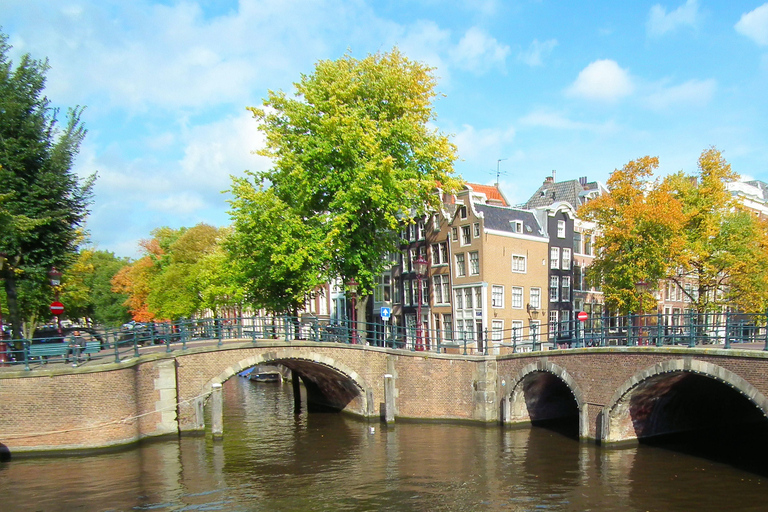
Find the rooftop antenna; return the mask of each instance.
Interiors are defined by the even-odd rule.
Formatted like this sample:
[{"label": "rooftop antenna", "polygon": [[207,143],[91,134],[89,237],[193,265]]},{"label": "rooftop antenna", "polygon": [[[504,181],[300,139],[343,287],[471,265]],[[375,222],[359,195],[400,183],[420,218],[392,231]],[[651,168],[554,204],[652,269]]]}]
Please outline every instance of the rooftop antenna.
[{"label": "rooftop antenna", "polygon": [[501,161],[509,160],[507,158],[497,159],[496,183],[495,184],[498,189],[499,185],[500,169],[499,165]]}]

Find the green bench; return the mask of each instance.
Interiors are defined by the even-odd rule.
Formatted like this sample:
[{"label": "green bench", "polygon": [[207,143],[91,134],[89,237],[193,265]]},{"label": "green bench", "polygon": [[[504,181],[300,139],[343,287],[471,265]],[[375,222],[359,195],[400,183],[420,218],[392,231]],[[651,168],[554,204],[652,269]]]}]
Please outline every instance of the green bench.
[{"label": "green bench", "polygon": [[28,359],[38,358],[47,363],[47,358],[52,357],[58,357],[65,358],[70,350],[66,342],[53,342],[49,343],[30,344],[28,348]]}]

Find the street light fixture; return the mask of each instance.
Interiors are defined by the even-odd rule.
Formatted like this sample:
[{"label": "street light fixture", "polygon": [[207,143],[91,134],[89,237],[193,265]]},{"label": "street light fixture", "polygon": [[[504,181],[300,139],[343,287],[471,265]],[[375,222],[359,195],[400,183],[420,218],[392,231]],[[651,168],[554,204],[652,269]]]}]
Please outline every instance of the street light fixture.
[{"label": "street light fixture", "polygon": [[[55,266],[50,269],[48,273],[50,284],[54,289],[55,297],[55,302],[58,303],[59,299],[59,287],[61,283],[62,272],[58,271]],[[56,314],[57,331],[60,336],[62,333],[61,322],[59,314]]]},{"label": "street light fixture", "polygon": [[426,275],[428,262],[424,259],[422,255],[419,255],[417,259],[413,263],[417,278],[418,287],[417,302],[416,336],[417,340],[417,345],[416,350],[424,350],[422,335],[422,314],[421,310],[422,302],[422,278]]},{"label": "street light fixture", "polygon": [[351,320],[352,324],[352,343],[355,344],[357,343],[356,317],[356,296],[358,288],[358,284],[353,277],[347,284],[348,289],[352,300],[352,316]]}]

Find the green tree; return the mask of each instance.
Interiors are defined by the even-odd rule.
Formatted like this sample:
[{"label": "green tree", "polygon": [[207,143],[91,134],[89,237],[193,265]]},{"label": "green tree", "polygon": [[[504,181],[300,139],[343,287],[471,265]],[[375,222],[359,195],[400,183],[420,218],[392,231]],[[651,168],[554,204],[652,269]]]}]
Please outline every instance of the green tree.
[{"label": "green tree", "polygon": [[45,314],[51,295],[46,276],[48,270],[52,265],[64,270],[73,260],[84,234],[82,229],[91,195],[91,188],[95,175],[81,183],[71,169],[74,158],[86,133],[80,119],[82,108],[69,109],[64,127],[57,125],[57,111],[43,94],[48,61],[38,61],[24,54],[15,70],[8,56],[10,47],[4,34],[0,34],[0,179],[6,199],[2,202],[7,225],[0,233],[0,252],[7,254],[7,262],[1,272],[7,299],[10,319],[15,337],[20,337],[22,320],[33,328],[37,318]]},{"label": "green tree", "polygon": [[319,61],[311,75],[303,75],[290,96],[282,92],[270,92],[263,109],[250,108],[266,137],[266,148],[259,152],[275,162],[272,170],[233,179],[232,215],[234,232],[227,245],[245,278],[243,284],[253,305],[275,311],[295,311],[314,287],[333,278],[356,279],[364,292],[371,292],[374,278],[381,273],[386,253],[397,250],[401,225],[438,206],[439,198],[433,193],[438,186],[450,192],[459,185],[452,175],[456,149],[445,136],[428,126],[435,117],[432,107],[435,83],[431,68],[408,59],[396,49],[388,53],[371,55],[359,61],[347,55],[336,61]]}]

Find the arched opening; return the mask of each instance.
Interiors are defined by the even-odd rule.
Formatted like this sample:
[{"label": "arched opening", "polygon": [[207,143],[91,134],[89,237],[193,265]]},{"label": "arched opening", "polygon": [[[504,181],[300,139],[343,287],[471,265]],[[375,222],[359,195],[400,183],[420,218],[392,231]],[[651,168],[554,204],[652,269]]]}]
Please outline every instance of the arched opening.
[{"label": "arched opening", "polygon": [[721,370],[719,375],[726,375],[726,380],[707,374],[691,371],[670,371],[649,376],[631,388],[611,407],[606,442],[632,441],[691,454],[763,474],[768,474],[764,461],[768,455],[768,421],[762,408],[746,394],[755,395],[749,390],[740,388],[741,381],[729,382],[729,373]]},{"label": "arched opening", "polygon": [[533,426],[546,428],[573,438],[578,438],[580,434],[579,421],[579,405],[573,391],[562,378],[548,371],[537,370],[525,374],[520,380],[510,396],[511,423],[529,423]]}]

